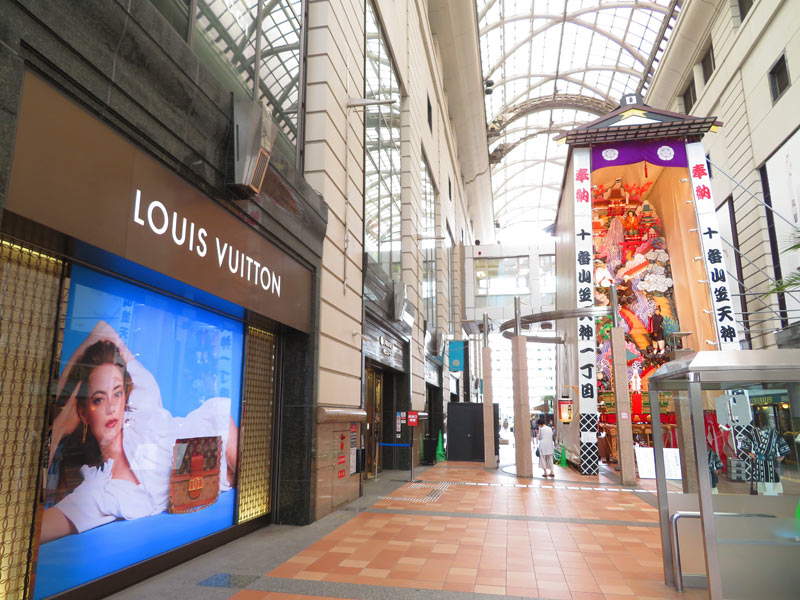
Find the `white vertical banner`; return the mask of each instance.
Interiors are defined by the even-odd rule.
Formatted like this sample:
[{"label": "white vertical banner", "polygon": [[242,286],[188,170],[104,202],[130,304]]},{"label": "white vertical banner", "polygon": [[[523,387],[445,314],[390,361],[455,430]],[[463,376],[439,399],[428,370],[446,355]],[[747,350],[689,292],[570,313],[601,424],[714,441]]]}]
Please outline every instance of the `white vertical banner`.
[{"label": "white vertical banner", "polygon": [[736,283],[726,271],[718,218],[711,188],[703,144],[699,142],[686,143],[687,156],[697,218],[698,229],[703,249],[703,256],[712,305],[712,311],[720,350],[740,349],[741,331],[735,315],[731,294],[738,290]]},{"label": "white vertical banner", "polygon": [[[582,317],[577,319],[577,351],[578,399],[580,439],[580,470],[582,474],[596,474],[598,470],[597,435],[598,418],[597,409],[596,341],[596,325],[594,317]],[[576,304],[578,308],[594,308],[594,268],[590,171],[591,171],[590,147],[573,149],[575,256],[576,278]]]},{"label": "white vertical banner", "polygon": [[[590,148],[576,148],[573,153],[575,199],[574,197],[575,215],[574,223],[575,231],[576,303],[577,308],[594,308],[594,272],[590,175]],[[597,413],[596,343],[595,317],[580,317],[578,321],[578,343],[579,413]]]}]

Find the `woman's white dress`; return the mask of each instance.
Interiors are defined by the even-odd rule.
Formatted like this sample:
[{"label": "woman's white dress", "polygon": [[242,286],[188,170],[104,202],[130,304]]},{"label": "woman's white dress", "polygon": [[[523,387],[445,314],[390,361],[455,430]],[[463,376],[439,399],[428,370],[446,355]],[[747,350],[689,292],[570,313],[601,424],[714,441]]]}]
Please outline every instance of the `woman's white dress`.
[{"label": "woman's white dress", "polygon": [[123,451],[140,485],[111,478],[113,459],[107,460],[103,467],[81,466],[82,483],[72,492],[55,505],[80,532],[120,519],[130,520],[161,513],[168,507],[170,477],[173,460],[173,449],[176,439],[210,436],[222,436],[222,446],[220,460],[220,491],[231,489],[227,482],[225,452],[227,446],[230,418],[230,398],[210,398],[185,417],[173,417],[162,405],[160,391],[154,377],[135,359],[126,364],[133,383],[124,418],[122,432]]},{"label": "woman's white dress", "polygon": [[553,429],[546,425],[540,426],[537,438],[539,441],[538,451],[539,449],[539,467],[545,469],[552,469],[552,456],[554,453]]}]

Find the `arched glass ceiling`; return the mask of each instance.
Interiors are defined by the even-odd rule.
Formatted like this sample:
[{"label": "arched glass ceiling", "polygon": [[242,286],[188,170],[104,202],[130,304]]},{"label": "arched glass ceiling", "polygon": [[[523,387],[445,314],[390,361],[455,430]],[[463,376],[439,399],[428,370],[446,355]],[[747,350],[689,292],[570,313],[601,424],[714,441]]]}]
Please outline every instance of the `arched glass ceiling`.
[{"label": "arched glass ceiling", "polygon": [[485,82],[492,81],[492,94],[485,96],[495,218],[498,225],[497,238],[502,243],[528,243],[532,232],[543,229],[554,222],[567,151],[567,147],[552,140],[560,134],[615,109],[623,95],[634,92],[644,93],[680,9],[681,0],[476,0],[479,24],[482,67]]}]

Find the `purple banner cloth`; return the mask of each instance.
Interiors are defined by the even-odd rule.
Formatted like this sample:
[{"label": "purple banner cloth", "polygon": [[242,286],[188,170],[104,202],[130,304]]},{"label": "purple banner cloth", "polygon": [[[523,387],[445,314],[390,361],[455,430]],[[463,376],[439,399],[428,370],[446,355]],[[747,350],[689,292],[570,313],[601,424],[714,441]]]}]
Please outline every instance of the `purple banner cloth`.
[{"label": "purple banner cloth", "polygon": [[637,163],[643,161],[656,165],[674,167],[688,167],[685,145],[684,140],[658,140],[654,141],[632,141],[592,146],[591,150],[592,170],[610,166],[617,166]]}]

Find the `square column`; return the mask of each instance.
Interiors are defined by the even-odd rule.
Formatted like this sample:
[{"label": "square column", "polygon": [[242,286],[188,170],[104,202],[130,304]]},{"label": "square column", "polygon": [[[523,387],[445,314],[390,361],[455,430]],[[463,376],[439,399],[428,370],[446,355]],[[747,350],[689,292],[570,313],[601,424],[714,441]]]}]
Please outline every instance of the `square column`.
[{"label": "square column", "polygon": [[516,465],[517,476],[532,477],[532,456],[530,430],[530,414],[526,344],[526,336],[515,336],[511,338],[512,344],[512,372],[514,411],[514,426]]},{"label": "square column", "polygon": [[482,351],[483,375],[483,424],[484,446],[484,467],[496,469],[498,466],[498,457],[495,453],[495,443],[494,418],[492,384],[491,355],[491,349],[483,346]]}]

